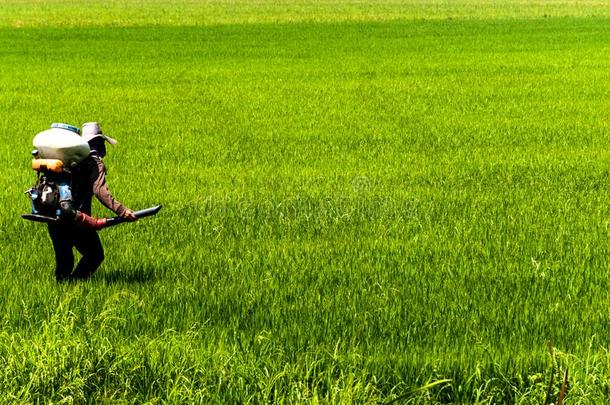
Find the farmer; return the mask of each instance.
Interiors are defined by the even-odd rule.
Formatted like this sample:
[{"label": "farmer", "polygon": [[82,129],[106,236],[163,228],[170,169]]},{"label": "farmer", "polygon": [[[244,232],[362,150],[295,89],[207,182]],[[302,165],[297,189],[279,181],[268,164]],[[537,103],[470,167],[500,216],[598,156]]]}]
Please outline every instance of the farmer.
[{"label": "farmer", "polygon": [[[117,141],[103,134],[99,125],[95,122],[84,123],[82,129],[82,138],[89,143],[91,151],[90,155],[72,170],[72,197],[75,209],[91,216],[91,206],[93,194],[106,207],[128,221],[133,221],[137,219],[133,212],[115,199],[108,189],[105,178],[106,170],[102,159],[106,154],[106,142],[115,145]],[[76,279],[88,279],[98,268],[104,259],[104,251],[98,235],[95,230],[79,226],[74,222],[49,223],[48,228],[55,252],[56,268],[55,274],[57,281],[66,281]],[[79,251],[82,257],[74,270],[74,263],[73,246]]]}]

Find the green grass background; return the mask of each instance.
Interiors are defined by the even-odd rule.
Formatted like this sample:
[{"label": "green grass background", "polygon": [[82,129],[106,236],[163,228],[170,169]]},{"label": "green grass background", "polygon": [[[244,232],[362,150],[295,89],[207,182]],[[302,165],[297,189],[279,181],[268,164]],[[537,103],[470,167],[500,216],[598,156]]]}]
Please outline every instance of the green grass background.
[{"label": "green grass background", "polygon": [[[87,2],[12,0],[0,5],[0,204],[4,212],[0,227],[0,399],[4,402],[258,402],[543,403],[551,379],[553,396],[559,391],[559,372],[570,367],[569,403],[600,403],[610,391],[608,260],[609,210],[610,6],[600,1],[275,2]],[[109,184],[116,197],[134,210],[162,202],[166,208],[154,218],[100,232],[108,257],[92,282],[57,286],[53,278],[53,251],[44,227],[18,218],[29,207],[23,192],[36,178],[28,168],[32,137],[53,122],[79,123],[97,119],[106,132],[120,141],[107,158]],[[553,357],[547,353],[549,339],[556,347]]]}]

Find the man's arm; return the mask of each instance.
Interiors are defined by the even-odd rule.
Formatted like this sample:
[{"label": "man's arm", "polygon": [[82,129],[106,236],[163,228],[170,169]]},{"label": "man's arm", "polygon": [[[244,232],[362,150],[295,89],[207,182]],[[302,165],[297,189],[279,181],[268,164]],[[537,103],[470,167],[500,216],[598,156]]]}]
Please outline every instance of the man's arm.
[{"label": "man's arm", "polygon": [[94,156],[94,161],[96,162],[97,168],[93,184],[93,192],[97,199],[105,206],[120,216],[128,220],[135,220],[137,219],[131,210],[129,209],[114,198],[108,188],[105,177],[105,172],[106,172],[104,164],[101,158]]}]

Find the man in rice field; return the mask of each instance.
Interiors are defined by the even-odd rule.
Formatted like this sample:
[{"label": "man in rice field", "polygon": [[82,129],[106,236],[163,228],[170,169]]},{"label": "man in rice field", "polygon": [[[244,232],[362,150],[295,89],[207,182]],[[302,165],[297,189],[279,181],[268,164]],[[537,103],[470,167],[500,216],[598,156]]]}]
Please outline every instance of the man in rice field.
[{"label": "man in rice field", "polygon": [[[98,123],[94,122],[84,123],[82,129],[82,136],[89,144],[91,151],[90,155],[72,170],[72,196],[74,209],[90,215],[93,194],[105,206],[121,217],[129,221],[133,221],[137,219],[133,212],[115,199],[110,192],[107,186],[105,177],[106,171],[102,158],[106,155],[106,142],[115,145],[117,141],[103,134]],[[57,281],[64,281],[82,279],[88,279],[99,267],[104,259],[104,251],[96,230],[79,226],[75,222],[69,223],[62,222],[49,224],[48,228],[55,252],[56,268],[55,274]],[[75,269],[74,262],[73,248],[77,249],[82,256]]]}]

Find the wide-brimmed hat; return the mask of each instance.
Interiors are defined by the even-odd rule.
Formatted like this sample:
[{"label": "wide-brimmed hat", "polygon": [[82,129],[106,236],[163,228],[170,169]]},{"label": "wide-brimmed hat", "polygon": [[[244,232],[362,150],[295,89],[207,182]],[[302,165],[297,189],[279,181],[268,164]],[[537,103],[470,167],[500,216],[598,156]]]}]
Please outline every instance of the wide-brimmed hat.
[{"label": "wide-brimmed hat", "polygon": [[118,143],[116,140],[102,133],[102,130],[97,122],[89,122],[83,124],[81,130],[83,139],[88,142],[93,139],[97,137],[102,137],[112,145],[114,145]]}]

